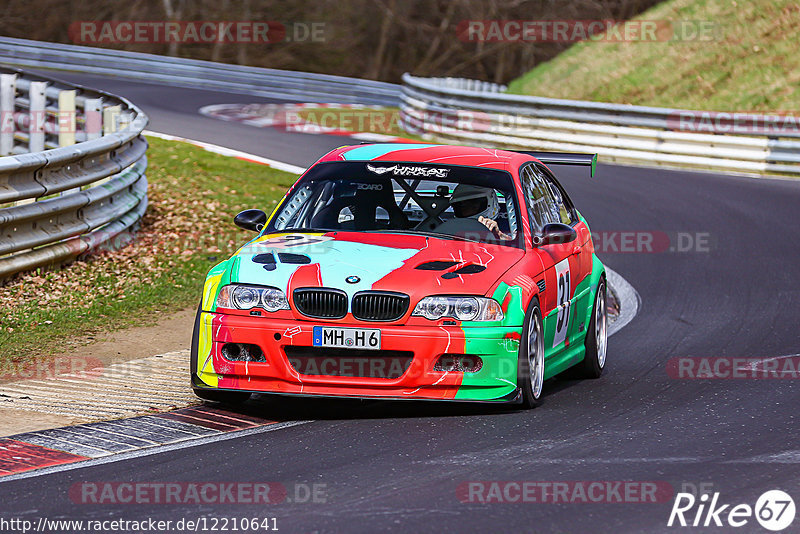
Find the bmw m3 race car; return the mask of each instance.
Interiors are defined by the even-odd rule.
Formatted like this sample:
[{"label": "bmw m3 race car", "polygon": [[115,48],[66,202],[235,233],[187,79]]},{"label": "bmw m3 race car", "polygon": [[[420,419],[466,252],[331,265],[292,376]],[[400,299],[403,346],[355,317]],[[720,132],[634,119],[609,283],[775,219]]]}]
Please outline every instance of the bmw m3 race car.
[{"label": "bmw m3 race car", "polygon": [[247,399],[252,392],[337,397],[519,402],[530,408],[540,402],[544,380],[569,369],[585,377],[599,377],[605,365],[607,332],[605,268],[595,254],[588,226],[546,164],[579,164],[594,167],[597,155],[517,152],[457,146],[417,144],[366,144],[337,148],[321,158],[302,175],[269,217],[255,208],[238,214],[234,223],[259,235],[208,273],[194,328],[191,355],[191,385],[202,399],[231,403]]}]

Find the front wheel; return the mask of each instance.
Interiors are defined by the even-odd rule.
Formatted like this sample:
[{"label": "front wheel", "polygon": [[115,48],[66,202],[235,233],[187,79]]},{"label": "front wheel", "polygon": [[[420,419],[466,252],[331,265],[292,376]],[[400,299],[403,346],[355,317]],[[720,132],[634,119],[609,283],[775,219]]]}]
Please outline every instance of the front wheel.
[{"label": "front wheel", "polygon": [[524,408],[532,408],[540,404],[542,395],[545,363],[544,358],[544,342],[541,311],[539,305],[538,299],[534,299],[529,308],[525,319],[518,357],[518,386],[522,392],[523,404]]},{"label": "front wheel", "polygon": [[582,378],[600,378],[606,362],[607,346],[607,328],[606,281],[602,277],[599,282],[591,318],[585,341],[585,357],[582,363],[577,365],[577,369]]}]

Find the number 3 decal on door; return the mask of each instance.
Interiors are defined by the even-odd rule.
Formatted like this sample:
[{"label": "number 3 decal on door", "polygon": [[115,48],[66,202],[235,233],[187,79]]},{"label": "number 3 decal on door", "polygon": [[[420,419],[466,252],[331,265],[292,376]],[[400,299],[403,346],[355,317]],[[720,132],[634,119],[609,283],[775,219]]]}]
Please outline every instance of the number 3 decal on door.
[{"label": "number 3 decal on door", "polygon": [[569,263],[568,257],[555,265],[557,281],[557,310],[556,325],[554,337],[553,348],[565,341],[569,323],[571,285]]}]

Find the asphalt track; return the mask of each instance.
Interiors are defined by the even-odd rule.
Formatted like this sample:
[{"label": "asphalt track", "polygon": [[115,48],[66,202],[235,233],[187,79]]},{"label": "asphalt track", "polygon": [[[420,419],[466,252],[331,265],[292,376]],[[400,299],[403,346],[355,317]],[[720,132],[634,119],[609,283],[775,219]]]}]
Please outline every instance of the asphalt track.
[{"label": "asphalt track", "polygon": [[[601,259],[636,287],[643,301],[638,317],[610,340],[607,371],[599,381],[552,380],[546,384],[544,405],[530,411],[472,405],[417,403],[294,400],[258,398],[246,410],[279,421],[310,420],[305,424],[134,458],[0,483],[0,517],[97,519],[194,518],[202,516],[275,517],[282,532],[370,532],[396,530],[419,532],[656,532],[677,530],[666,526],[673,500],[655,504],[628,503],[560,504],[461,503],[456,488],[469,481],[665,481],[678,492],[684,484],[712,484],[724,503],[752,505],[765,490],[783,489],[800,502],[800,395],[797,380],[680,380],[667,376],[666,361],[678,357],[776,357],[800,353],[800,271],[796,264],[800,230],[796,224],[800,195],[799,182],[601,165],[594,180],[568,168],[558,174],[595,231],[648,231],[708,233],[711,251],[675,253],[600,253]],[[127,96],[151,115],[150,129],[214,143],[303,166],[344,141],[334,136],[294,134],[214,120],[195,114],[201,105],[230,102],[258,102],[262,99],[69,75],[62,76]],[[269,507],[241,505],[76,505],[67,497],[70,486],[77,481],[270,481],[325,484],[328,499],[323,503],[286,502]],[[764,532],[752,518],[741,532]],[[798,519],[786,532],[797,531]]]}]

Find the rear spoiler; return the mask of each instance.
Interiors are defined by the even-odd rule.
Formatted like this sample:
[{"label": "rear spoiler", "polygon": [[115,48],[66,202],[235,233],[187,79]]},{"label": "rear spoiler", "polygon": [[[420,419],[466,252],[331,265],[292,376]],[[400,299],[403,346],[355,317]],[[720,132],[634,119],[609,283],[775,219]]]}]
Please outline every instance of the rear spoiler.
[{"label": "rear spoiler", "polygon": [[548,165],[552,164],[559,165],[582,165],[591,167],[590,177],[594,177],[596,170],[597,158],[598,154],[580,153],[552,152],[516,151],[536,158],[543,163]]}]

